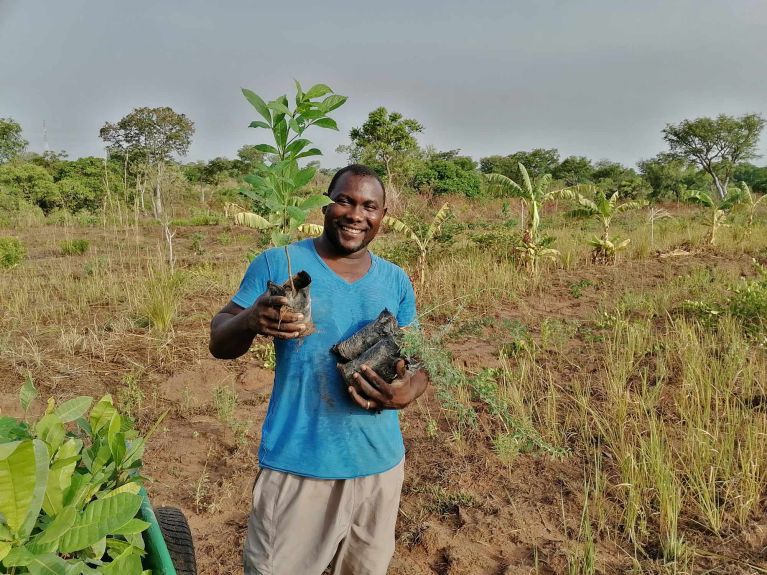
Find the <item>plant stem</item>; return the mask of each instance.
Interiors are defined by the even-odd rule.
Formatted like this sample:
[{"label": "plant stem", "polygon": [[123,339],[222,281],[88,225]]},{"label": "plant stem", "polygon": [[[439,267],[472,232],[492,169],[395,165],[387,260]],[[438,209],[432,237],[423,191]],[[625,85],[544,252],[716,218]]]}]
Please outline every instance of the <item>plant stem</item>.
[{"label": "plant stem", "polygon": [[292,295],[296,293],[293,281],[293,278],[290,255],[289,257],[288,245],[285,245],[284,248],[286,256],[289,280]]}]

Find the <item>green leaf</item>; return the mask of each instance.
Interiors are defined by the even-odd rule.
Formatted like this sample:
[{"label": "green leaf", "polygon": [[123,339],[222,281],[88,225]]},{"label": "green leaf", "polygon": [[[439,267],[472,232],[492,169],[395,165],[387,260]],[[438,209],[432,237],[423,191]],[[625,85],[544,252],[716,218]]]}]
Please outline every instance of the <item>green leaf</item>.
[{"label": "green leaf", "polygon": [[129,547],[122,552],[113,562],[106,565],[102,568],[103,575],[140,575],[142,572],[141,557],[140,559],[139,551],[132,547]]},{"label": "green leaf", "polygon": [[37,396],[37,392],[31,375],[26,375],[25,382],[22,386],[19,393],[21,406],[24,412],[26,413],[31,403]]},{"label": "green leaf", "polygon": [[11,549],[11,543],[3,541],[0,541],[0,562],[5,558],[10,551]]},{"label": "green leaf", "polygon": [[73,506],[69,506],[61,511],[39,536],[37,540],[38,543],[45,543],[57,541],[62,535],[72,527],[77,516],[77,511]]},{"label": "green leaf", "polygon": [[290,129],[294,131],[296,133],[301,133],[302,131],[301,126],[300,126],[295,118],[291,118],[289,121],[289,125]]},{"label": "green leaf", "polygon": [[274,129],[274,133],[275,139],[279,146],[284,149],[286,145],[287,141],[288,131],[287,123],[283,118],[280,122],[275,122]]},{"label": "green leaf", "polygon": [[276,229],[271,235],[271,240],[273,245],[277,247],[285,246],[289,244],[291,240],[291,236],[289,234],[283,233]]},{"label": "green leaf", "polygon": [[294,80],[294,82],[296,89],[295,103],[296,103],[297,107],[304,98],[304,94],[302,90],[302,88],[298,80]]},{"label": "green leaf", "polygon": [[114,407],[111,395],[107,394],[99,400],[92,410],[89,417],[91,429],[93,434],[97,434],[102,429],[109,426],[112,419],[117,413],[116,409]]},{"label": "green leaf", "polygon": [[306,185],[313,177],[317,170],[313,167],[307,167],[298,171],[292,179],[292,182],[296,189],[298,189]]},{"label": "green leaf", "polygon": [[314,126],[315,125],[319,127],[331,129],[338,131],[338,127],[336,121],[330,118],[321,118],[315,122]]},{"label": "green leaf", "polygon": [[26,423],[11,417],[0,417],[0,443],[5,443],[25,439],[31,439],[29,432],[29,427]]},{"label": "green leaf", "polygon": [[254,148],[254,149],[263,153],[278,154],[278,150],[274,147],[270,145],[266,144],[258,144],[252,147]]},{"label": "green leaf", "polygon": [[133,518],[127,523],[119,529],[115,530],[113,534],[118,535],[126,535],[140,533],[144,531],[150,527],[150,523],[144,521],[137,518]]},{"label": "green leaf", "polygon": [[286,148],[286,153],[292,155],[299,153],[302,149],[312,143],[306,139],[297,139],[290,143]]},{"label": "green leaf", "polygon": [[84,549],[96,543],[104,537],[112,533],[123,526],[136,516],[142,501],[142,496],[128,493],[121,493],[110,498],[98,499],[88,504],[82,513],[78,515],[74,525],[61,539],[60,548],[61,552],[70,553]]},{"label": "green leaf", "polygon": [[278,113],[279,114],[290,115],[291,113],[288,107],[282,102],[278,100],[274,100],[267,104],[268,108]]},{"label": "green leaf", "polygon": [[326,114],[338,108],[344,104],[348,99],[346,96],[336,95],[331,95],[321,102],[321,108]]},{"label": "green leaf", "polygon": [[287,206],[286,211],[290,217],[295,223],[295,227],[303,224],[307,216],[306,212],[300,208],[296,206]]},{"label": "green leaf", "polygon": [[326,85],[322,84],[316,84],[307,91],[305,95],[305,99],[312,99],[320,97],[332,92],[331,88]]},{"label": "green leaf", "polygon": [[66,432],[61,419],[54,413],[49,413],[41,418],[35,425],[35,434],[37,438],[45,442],[48,447],[50,458],[54,455],[60,446],[64,439]]},{"label": "green leaf", "polygon": [[21,539],[28,536],[35,524],[41,508],[47,480],[49,456],[47,446],[41,441],[36,439],[0,444],[0,511],[7,526]]},{"label": "green leaf", "polygon": [[297,155],[296,155],[294,159],[300,159],[306,157],[322,155],[322,153],[319,149],[315,148],[311,148],[311,149],[305,151]]},{"label": "green leaf", "polygon": [[84,415],[90,407],[93,401],[91,397],[83,396],[78,396],[63,403],[54,410],[54,412],[60,419],[62,423],[65,423],[73,421]]},{"label": "green leaf", "polygon": [[328,196],[324,195],[311,195],[304,199],[300,202],[299,207],[304,210],[311,210],[329,205],[334,202]]},{"label": "green leaf", "polygon": [[249,125],[250,128],[263,128],[270,129],[271,127],[270,125],[265,122],[261,121],[252,121]]},{"label": "green leaf", "polygon": [[58,556],[52,553],[37,556],[27,565],[30,575],[69,575],[74,573],[70,563]]},{"label": "green leaf", "polygon": [[263,100],[256,94],[250,90],[243,88],[242,91],[243,94],[246,98],[262,117],[271,125],[272,120],[269,110]]},{"label": "green leaf", "polygon": [[302,113],[302,116],[308,120],[315,120],[321,118],[325,115],[323,111],[319,110],[308,109]]}]

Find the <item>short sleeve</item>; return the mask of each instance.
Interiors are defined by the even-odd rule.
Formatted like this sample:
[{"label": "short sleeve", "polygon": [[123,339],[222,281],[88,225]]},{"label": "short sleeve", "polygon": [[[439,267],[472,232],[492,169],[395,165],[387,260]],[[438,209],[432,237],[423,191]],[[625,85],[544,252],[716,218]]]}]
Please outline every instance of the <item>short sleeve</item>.
[{"label": "short sleeve", "polygon": [[233,296],[232,301],[243,308],[247,308],[251,306],[259,296],[263,294],[267,287],[267,281],[271,279],[271,272],[267,256],[267,252],[263,252],[253,259],[248,267],[242,280],[237,293]]},{"label": "short sleeve", "polygon": [[417,323],[416,304],[414,290],[411,281],[405,272],[399,269],[400,298],[399,307],[397,315],[397,320],[400,327],[406,327],[418,324]]}]

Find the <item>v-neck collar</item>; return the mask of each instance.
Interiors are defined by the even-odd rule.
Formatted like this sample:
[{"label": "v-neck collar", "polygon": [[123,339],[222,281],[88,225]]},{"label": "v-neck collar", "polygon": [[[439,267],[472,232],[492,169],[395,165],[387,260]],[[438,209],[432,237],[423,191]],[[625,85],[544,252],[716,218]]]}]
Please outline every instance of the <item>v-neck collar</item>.
[{"label": "v-neck collar", "polygon": [[351,282],[345,279],[329,266],[328,264],[321,256],[318,252],[313,238],[310,238],[306,241],[309,241],[311,245],[311,249],[313,253],[322,266],[339,282],[348,287],[355,286],[359,284],[369,276],[371,275],[376,265],[376,256],[368,250],[368,253],[370,257],[370,266],[364,275],[357,279]]}]

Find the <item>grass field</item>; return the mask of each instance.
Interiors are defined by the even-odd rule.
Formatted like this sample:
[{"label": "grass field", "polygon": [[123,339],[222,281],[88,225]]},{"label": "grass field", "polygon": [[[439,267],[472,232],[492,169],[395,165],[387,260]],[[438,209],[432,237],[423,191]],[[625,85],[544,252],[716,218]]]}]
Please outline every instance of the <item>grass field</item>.
[{"label": "grass field", "polygon": [[[393,574],[666,573],[767,573],[767,440],[767,273],[767,217],[761,212],[749,233],[740,217],[719,232],[716,245],[710,246],[696,208],[665,205],[673,217],[656,222],[651,233],[647,207],[615,218],[613,234],[632,241],[612,265],[593,265],[587,240],[599,231],[596,222],[567,218],[565,205],[548,205],[542,219],[542,233],[552,236],[561,255],[532,275],[523,270],[510,238],[519,234],[520,207],[514,201],[449,199],[452,211],[429,255],[423,285],[415,281],[425,340],[417,342],[435,382],[426,395],[400,415],[407,449],[407,473],[399,519]],[[18,389],[31,376],[43,396],[112,395],[145,431],[164,410],[171,409],[144,457],[152,503],[177,505],[187,513],[195,534],[201,574],[240,573],[240,551],[257,463],[255,454],[270,391],[273,363],[269,341],[259,339],[246,357],[233,361],[213,360],[207,350],[209,320],[235,292],[249,257],[267,242],[259,232],[210,219],[212,226],[177,220],[172,271],[164,231],[150,222],[61,221],[52,226],[36,220],[1,230],[0,235],[20,239],[27,258],[0,273],[0,410],[18,416]],[[418,251],[411,241],[389,231],[374,242],[373,250],[404,266],[416,279]],[[401,218],[414,226],[431,218],[440,205],[413,198]]]}]

